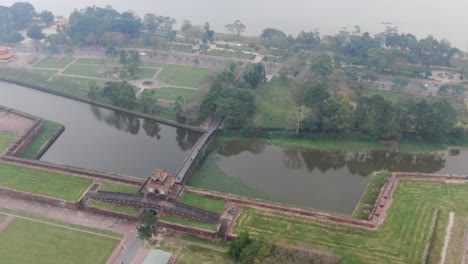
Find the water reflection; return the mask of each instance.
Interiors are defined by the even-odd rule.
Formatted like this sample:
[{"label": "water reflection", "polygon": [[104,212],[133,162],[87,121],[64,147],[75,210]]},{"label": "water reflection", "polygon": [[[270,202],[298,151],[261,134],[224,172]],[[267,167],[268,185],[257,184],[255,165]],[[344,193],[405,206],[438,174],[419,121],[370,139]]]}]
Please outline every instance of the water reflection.
[{"label": "water reflection", "polygon": [[110,126],[115,128],[120,131],[124,131],[128,132],[133,135],[138,135],[140,128],[140,118],[129,114],[124,112],[108,110],[106,109],[104,114],[103,108],[91,105],[91,110],[94,115],[98,121],[104,122]]},{"label": "water reflection", "polygon": [[199,133],[180,128],[176,128],[176,139],[179,147],[184,151],[189,150],[194,146],[200,136]]},{"label": "water reflection", "polygon": [[[363,152],[337,151],[322,151],[310,149],[292,148],[282,149],[282,164],[289,169],[301,169],[305,166],[309,172],[318,171],[325,173],[330,170],[336,170],[344,168],[348,169],[350,173],[362,176],[369,176],[372,172],[384,169],[392,171],[421,172],[426,173],[434,173],[439,171],[445,167],[446,159],[445,153],[418,154],[411,154],[396,152],[392,152],[377,150],[371,150]],[[268,145],[255,141],[243,141],[235,140],[224,143],[218,150],[218,154],[226,158],[247,152],[259,155],[263,153]],[[456,156],[460,154],[460,150],[450,150],[449,156]]]}]

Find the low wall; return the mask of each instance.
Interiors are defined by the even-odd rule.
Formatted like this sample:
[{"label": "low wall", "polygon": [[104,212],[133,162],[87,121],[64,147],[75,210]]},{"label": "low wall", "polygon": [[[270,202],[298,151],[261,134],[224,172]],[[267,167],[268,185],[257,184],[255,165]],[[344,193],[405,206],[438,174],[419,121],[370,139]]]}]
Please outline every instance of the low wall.
[{"label": "low wall", "polygon": [[84,211],[100,215],[108,217],[116,218],[120,219],[124,219],[130,221],[138,221],[138,216],[134,216],[121,213],[114,212],[91,206],[88,205],[84,207]]},{"label": "low wall", "polygon": [[109,174],[77,168],[60,165],[53,164],[35,160],[30,160],[13,157],[8,156],[4,156],[0,158],[0,160],[9,163],[39,168],[49,170],[53,170],[64,173],[77,175],[78,176],[92,178],[98,178],[132,185],[136,185],[140,186],[146,179],[123,175],[115,175]]},{"label": "low wall", "polygon": [[63,132],[64,132],[65,128],[62,124],[60,127],[54,134],[40,149],[35,155],[33,158],[35,160],[39,160],[44,154],[58,138]]},{"label": "low wall", "polygon": [[[140,117],[156,121],[165,124],[177,127],[183,128],[202,133],[206,131],[198,127],[193,126],[176,122],[176,121],[169,120],[162,118],[139,112],[119,107],[105,103],[100,102],[86,98],[72,95],[66,93],[53,90],[39,85],[35,85],[27,82],[21,81],[0,76],[0,80],[6,82],[12,83],[18,85],[23,86],[52,94],[87,103],[109,109],[127,113]],[[51,84],[46,82],[40,81],[39,80],[36,82],[42,82],[45,86]]]},{"label": "low wall", "polygon": [[2,196],[6,196],[18,199],[45,204],[52,206],[58,207],[62,207],[62,202],[65,202],[65,208],[70,209],[74,210],[78,209],[77,204],[76,202],[72,201],[65,201],[60,199],[43,196],[29,193],[26,193],[14,190],[4,188],[0,188],[0,195]]},{"label": "low wall", "polygon": [[25,131],[18,136],[2,154],[4,155],[17,156],[21,156],[27,148],[37,137],[42,132],[43,128],[43,124],[41,119],[26,113],[5,107],[0,107],[0,111],[8,112],[14,115],[27,119],[32,120],[33,124]]},{"label": "low wall", "polygon": [[159,220],[158,222],[160,227],[162,227],[178,232],[204,238],[213,239],[218,239],[218,235],[216,232],[212,231],[204,230],[193,227],[185,226],[173,223],[168,222],[163,220]]}]

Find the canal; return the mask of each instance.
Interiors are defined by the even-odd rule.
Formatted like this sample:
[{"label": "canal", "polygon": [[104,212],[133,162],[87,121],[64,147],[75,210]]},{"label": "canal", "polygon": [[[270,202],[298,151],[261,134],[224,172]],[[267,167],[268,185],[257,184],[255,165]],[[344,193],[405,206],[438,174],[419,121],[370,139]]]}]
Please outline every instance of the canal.
[{"label": "canal", "polygon": [[[325,152],[309,149],[279,147],[252,140],[240,141],[219,142],[190,180],[188,184],[196,187],[266,199],[307,207],[350,214],[354,209],[370,179],[369,175],[374,171],[385,169],[396,171],[468,174],[468,150],[454,150],[430,154],[421,154],[415,155],[381,151],[352,152],[344,151]],[[201,134],[169,126],[116,111],[110,110],[8,83],[0,82],[0,105],[17,109],[65,125],[65,131],[41,159],[44,161],[146,178],[158,167],[175,173],[185,157]]]},{"label": "canal", "polygon": [[0,104],[12,108],[64,125],[65,131],[44,155],[41,160],[49,162],[120,174],[128,175],[146,178],[151,175],[155,168],[165,169],[171,172],[175,173],[185,157],[201,134],[184,129],[168,126],[151,120],[139,118],[122,112],[110,110],[100,107],[4,82],[0,82]]}]

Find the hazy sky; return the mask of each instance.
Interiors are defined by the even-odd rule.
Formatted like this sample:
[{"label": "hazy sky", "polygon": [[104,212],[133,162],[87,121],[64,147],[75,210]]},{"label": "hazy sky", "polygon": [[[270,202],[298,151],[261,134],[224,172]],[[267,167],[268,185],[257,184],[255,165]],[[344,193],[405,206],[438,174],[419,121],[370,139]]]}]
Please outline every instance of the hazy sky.
[{"label": "hazy sky", "polygon": [[[178,29],[185,18],[198,25],[208,21],[216,31],[225,31],[224,25],[239,19],[246,25],[248,34],[259,34],[265,27],[275,27],[295,36],[300,30],[313,30],[317,28],[323,34],[333,34],[345,26],[350,30],[356,25],[360,25],[361,29],[373,33],[384,30],[384,26],[379,23],[386,20],[398,26],[401,32],[413,33],[419,37],[424,37],[431,33],[438,38],[446,38],[454,45],[466,51],[468,47],[468,36],[466,32],[468,24],[468,0],[319,0],[290,0],[286,1],[268,0],[137,0],[130,1],[112,0],[83,0],[79,1],[29,0],[39,10],[48,9],[57,14],[68,16],[73,9],[94,5],[103,7],[108,4],[119,11],[134,10],[140,17],[149,12],[175,17],[179,22],[177,26]],[[2,0],[1,5],[10,5],[17,1],[11,0]]]}]

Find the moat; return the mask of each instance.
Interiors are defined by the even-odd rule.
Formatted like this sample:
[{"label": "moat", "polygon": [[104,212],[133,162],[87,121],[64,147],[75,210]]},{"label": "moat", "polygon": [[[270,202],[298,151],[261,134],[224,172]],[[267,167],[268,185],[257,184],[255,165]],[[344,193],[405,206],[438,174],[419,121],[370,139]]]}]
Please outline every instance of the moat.
[{"label": "moat", "polygon": [[[196,175],[190,180],[189,184],[208,189],[234,193],[294,204],[301,206],[345,213],[352,213],[368,181],[372,171],[387,169],[394,171],[465,174],[468,170],[468,166],[465,161],[468,157],[468,150],[455,150],[431,154],[413,155],[380,151],[354,152],[341,151],[335,152],[323,152],[309,149],[283,148],[253,141],[229,141],[220,144],[208,156]],[[145,178],[149,176],[156,167],[175,173],[183,160],[199,137],[199,133],[173,127],[119,112],[106,109],[7,83],[0,83],[0,104],[26,112],[65,125],[66,130],[40,160],[44,161]]]}]

